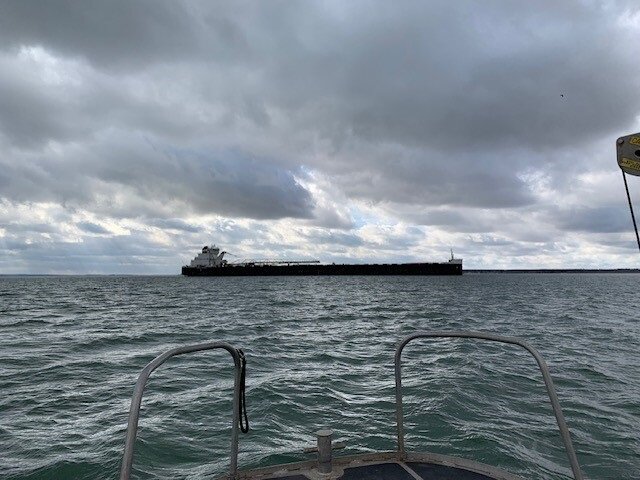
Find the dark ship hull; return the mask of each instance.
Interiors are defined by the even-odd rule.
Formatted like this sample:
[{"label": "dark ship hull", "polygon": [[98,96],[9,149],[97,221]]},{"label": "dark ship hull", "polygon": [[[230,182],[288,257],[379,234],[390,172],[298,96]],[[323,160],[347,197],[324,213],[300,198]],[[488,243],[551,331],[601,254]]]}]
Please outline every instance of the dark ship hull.
[{"label": "dark ship hull", "polygon": [[191,276],[308,276],[331,275],[462,275],[462,263],[446,262],[448,263],[415,263],[393,264],[309,264],[275,265],[264,264],[258,265],[248,264],[236,265],[230,264],[214,267],[198,267],[182,266],[182,275]]}]

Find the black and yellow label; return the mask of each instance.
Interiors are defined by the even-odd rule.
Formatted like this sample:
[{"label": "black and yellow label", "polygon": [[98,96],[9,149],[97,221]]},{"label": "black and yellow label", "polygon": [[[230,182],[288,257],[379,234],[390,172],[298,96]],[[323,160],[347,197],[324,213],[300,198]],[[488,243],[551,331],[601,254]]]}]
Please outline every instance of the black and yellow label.
[{"label": "black and yellow label", "polygon": [[634,136],[630,138],[629,143],[633,145],[640,145],[640,137],[638,136]]},{"label": "black and yellow label", "polygon": [[634,175],[640,175],[640,161],[631,159],[623,157],[618,161],[619,166],[628,173]]}]

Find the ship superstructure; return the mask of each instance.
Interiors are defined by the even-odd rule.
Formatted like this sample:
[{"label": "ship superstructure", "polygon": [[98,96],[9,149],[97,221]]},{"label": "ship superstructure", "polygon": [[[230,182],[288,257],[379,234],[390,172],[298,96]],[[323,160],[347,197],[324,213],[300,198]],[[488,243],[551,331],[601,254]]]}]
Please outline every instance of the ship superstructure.
[{"label": "ship superstructure", "polygon": [[203,247],[201,252],[191,261],[189,267],[200,268],[221,267],[227,264],[227,261],[223,259],[224,255],[228,252],[222,251],[216,246],[214,245],[210,247],[208,246]]}]

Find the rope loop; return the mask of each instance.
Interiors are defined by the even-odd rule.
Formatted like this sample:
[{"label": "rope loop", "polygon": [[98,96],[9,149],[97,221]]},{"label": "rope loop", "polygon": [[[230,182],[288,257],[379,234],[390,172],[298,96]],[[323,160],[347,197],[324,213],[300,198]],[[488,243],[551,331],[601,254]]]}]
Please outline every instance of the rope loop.
[{"label": "rope loop", "polygon": [[246,377],[246,357],[244,353],[240,348],[236,351],[238,352],[241,364],[240,383],[240,398],[238,415],[238,419],[240,430],[244,433],[248,433],[249,429],[249,424],[246,405],[245,385]]}]

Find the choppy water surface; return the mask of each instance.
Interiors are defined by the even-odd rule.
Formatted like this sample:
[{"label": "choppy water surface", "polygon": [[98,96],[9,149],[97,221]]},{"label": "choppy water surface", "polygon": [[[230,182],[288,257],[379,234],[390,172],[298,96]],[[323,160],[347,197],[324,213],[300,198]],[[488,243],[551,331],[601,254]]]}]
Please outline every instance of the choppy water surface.
[{"label": "choppy water surface", "polygon": [[[0,477],[39,479],[69,478],[116,479],[122,453],[130,396],[138,373],[154,356],[174,346],[211,340],[226,341],[244,349],[248,357],[247,394],[251,431],[240,438],[240,466],[245,468],[308,458],[300,450],[314,442],[313,431],[328,425],[348,446],[346,454],[395,448],[393,354],[396,341],[416,331],[439,329],[471,329],[524,338],[537,348],[548,361],[584,472],[591,479],[640,479],[640,320],[637,287],[640,276],[613,274],[466,274],[461,277],[188,278],[176,277],[0,277]],[[559,479],[571,475],[543,384],[531,357],[514,347],[459,340],[419,341],[407,346],[404,358],[405,412],[408,448],[463,456],[506,468],[527,478]],[[136,478],[208,478],[224,474],[228,465],[232,368],[228,352],[203,352],[173,359],[153,374],[145,395],[134,464]]]}]

